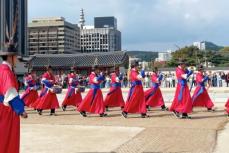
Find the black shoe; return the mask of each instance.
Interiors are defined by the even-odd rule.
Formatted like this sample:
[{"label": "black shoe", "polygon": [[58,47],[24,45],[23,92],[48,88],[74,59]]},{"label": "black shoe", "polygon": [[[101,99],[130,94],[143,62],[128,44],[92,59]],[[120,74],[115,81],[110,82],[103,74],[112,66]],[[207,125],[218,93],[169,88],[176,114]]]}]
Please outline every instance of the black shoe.
[{"label": "black shoe", "polygon": [[42,115],[42,111],[37,109],[38,114],[41,115]]},{"label": "black shoe", "polygon": [[180,114],[178,112],[174,111],[173,112],[174,116],[177,118],[181,117],[180,116]]},{"label": "black shoe", "polygon": [[106,108],[106,111],[110,111],[109,110],[108,106],[104,107]]},{"label": "black shoe", "polygon": [[145,113],[143,114],[141,114],[141,118],[145,118],[148,117]]},{"label": "black shoe", "polygon": [[86,112],[80,112],[80,113],[83,117],[87,117]]},{"label": "black shoe", "polygon": [[227,114],[227,117],[229,117],[229,114]]},{"label": "black shoe", "polygon": [[215,110],[216,109],[208,108],[207,111],[210,112],[214,112]]},{"label": "black shoe", "polygon": [[57,116],[57,114],[55,113],[50,113],[50,116]]},{"label": "black shoe", "polygon": [[122,116],[125,118],[127,118],[128,117],[126,112],[122,112]]},{"label": "black shoe", "polygon": [[66,107],[64,106],[62,106],[62,110],[65,111],[66,111]]},{"label": "black shoe", "polygon": [[169,111],[169,110],[166,106],[162,105],[164,106],[161,106],[161,110],[164,111]]},{"label": "black shoe", "polygon": [[191,119],[193,118],[187,115],[183,115],[179,118],[182,119]]},{"label": "black shoe", "polygon": [[101,116],[99,117],[104,117],[109,116],[107,114],[103,113],[99,115]]}]

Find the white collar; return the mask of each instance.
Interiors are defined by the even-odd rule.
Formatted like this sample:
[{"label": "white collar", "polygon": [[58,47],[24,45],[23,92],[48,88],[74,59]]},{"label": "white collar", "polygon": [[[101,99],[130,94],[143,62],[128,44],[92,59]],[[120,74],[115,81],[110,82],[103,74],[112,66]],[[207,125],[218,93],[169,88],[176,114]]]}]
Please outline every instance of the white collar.
[{"label": "white collar", "polygon": [[9,63],[5,61],[3,61],[2,64],[7,65],[12,71],[12,65]]}]

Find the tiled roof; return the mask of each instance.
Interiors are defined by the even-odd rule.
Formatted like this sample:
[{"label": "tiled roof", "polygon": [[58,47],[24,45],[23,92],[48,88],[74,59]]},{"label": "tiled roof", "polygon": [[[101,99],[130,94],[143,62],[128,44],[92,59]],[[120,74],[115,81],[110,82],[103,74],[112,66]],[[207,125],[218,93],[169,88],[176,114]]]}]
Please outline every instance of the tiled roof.
[{"label": "tiled roof", "polygon": [[127,62],[128,62],[129,57],[128,56],[125,52],[121,51],[115,51],[117,52],[112,52],[94,53],[90,53],[84,54],[86,53],[72,54],[39,54],[35,55],[33,59],[31,61],[31,66],[34,67],[45,67],[49,65],[50,65],[54,67],[69,67],[73,66],[82,67],[90,67],[94,65],[102,66],[106,66],[121,65]]}]

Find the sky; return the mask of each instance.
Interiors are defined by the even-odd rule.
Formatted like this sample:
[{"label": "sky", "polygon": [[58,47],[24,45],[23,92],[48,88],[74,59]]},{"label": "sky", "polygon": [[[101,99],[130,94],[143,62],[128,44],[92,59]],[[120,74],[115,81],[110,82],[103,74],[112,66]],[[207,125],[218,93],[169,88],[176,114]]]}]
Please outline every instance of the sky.
[{"label": "sky", "polygon": [[45,17],[56,17],[63,16],[67,21],[78,24],[80,15],[80,9],[83,8],[85,13],[86,25],[93,25],[94,17],[101,16],[114,16],[117,18],[118,28],[122,33],[122,50],[133,50],[156,51],[165,51],[171,49],[173,50],[177,48],[176,46],[182,47],[191,44],[196,41],[210,41],[223,46],[229,45],[229,0],[28,0],[28,10],[29,22],[34,18]]}]

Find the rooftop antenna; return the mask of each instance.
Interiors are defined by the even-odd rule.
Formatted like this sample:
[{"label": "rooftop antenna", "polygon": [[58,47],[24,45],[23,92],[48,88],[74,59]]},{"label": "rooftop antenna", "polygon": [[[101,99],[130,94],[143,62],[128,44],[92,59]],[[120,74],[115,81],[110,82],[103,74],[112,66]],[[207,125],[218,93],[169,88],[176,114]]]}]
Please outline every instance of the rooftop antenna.
[{"label": "rooftop antenna", "polygon": [[86,25],[85,24],[84,12],[83,8],[80,10],[80,17],[79,24],[81,29],[84,29],[82,28]]}]

